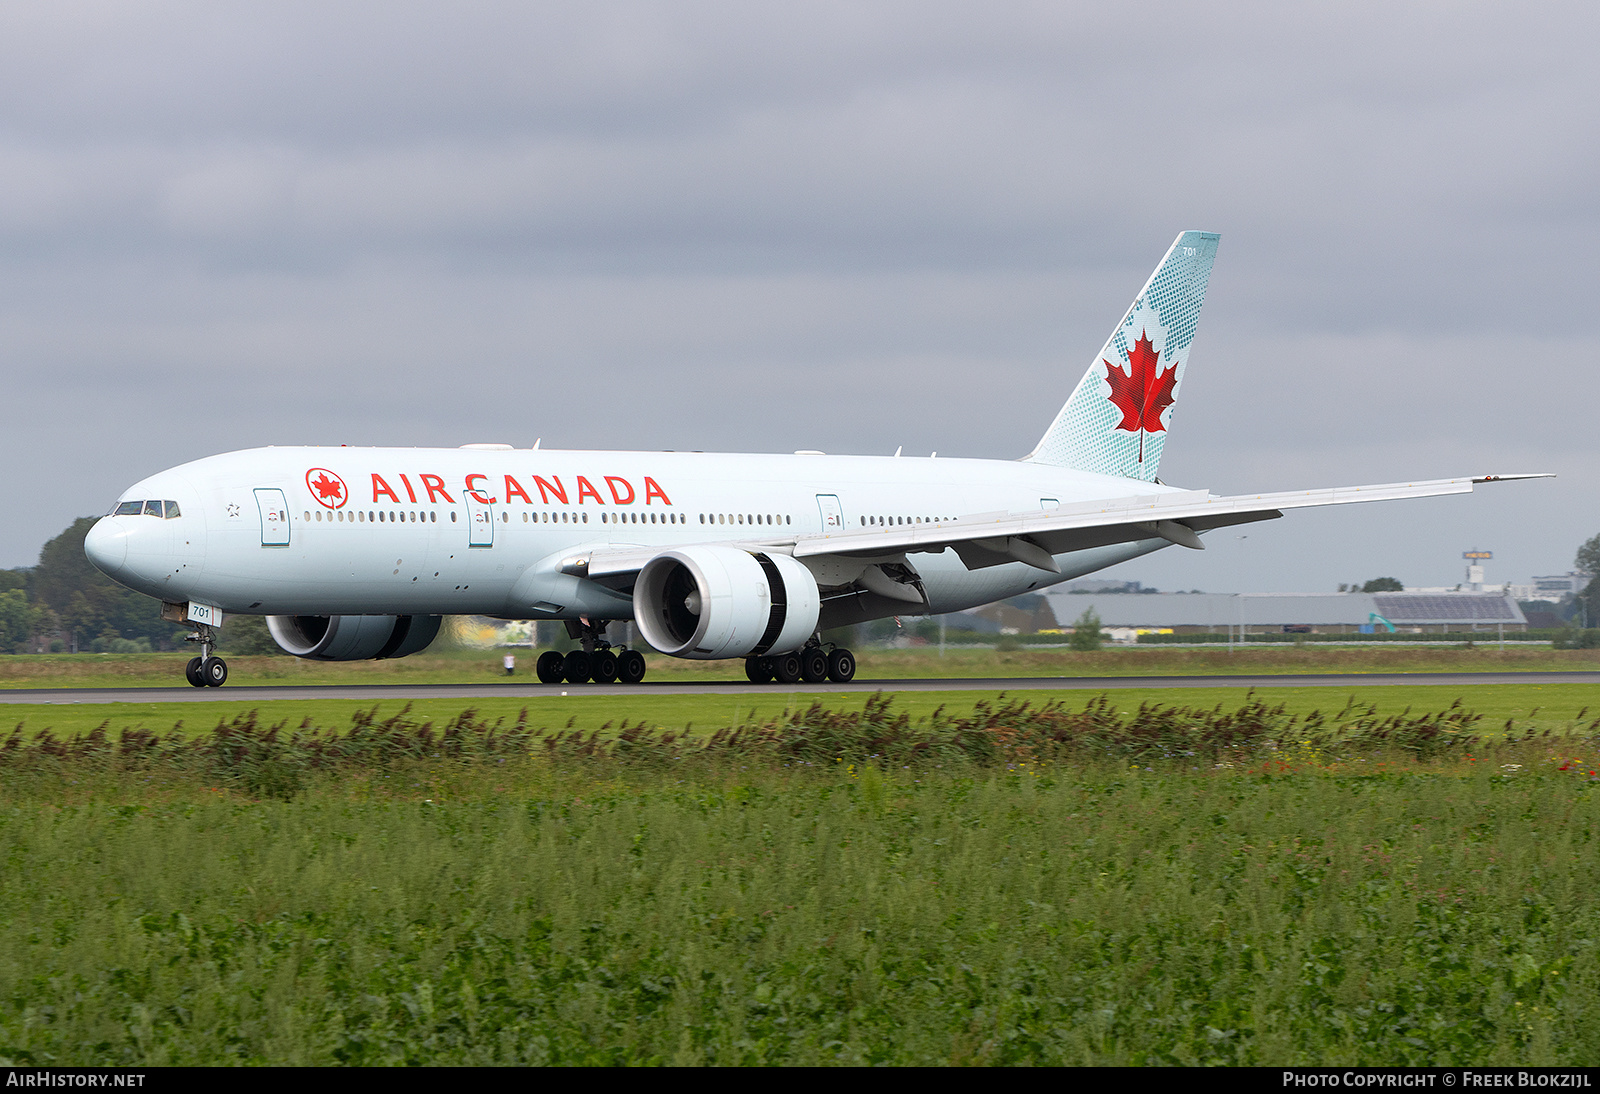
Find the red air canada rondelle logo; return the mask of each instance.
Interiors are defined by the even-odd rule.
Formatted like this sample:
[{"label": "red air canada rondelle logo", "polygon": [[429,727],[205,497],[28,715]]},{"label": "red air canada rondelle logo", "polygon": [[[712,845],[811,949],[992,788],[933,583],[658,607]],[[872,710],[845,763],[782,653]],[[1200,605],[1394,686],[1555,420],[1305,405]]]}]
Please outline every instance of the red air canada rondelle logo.
[{"label": "red air canada rondelle logo", "polygon": [[305,479],[312,496],[319,504],[329,509],[341,509],[348,500],[348,491],[344,482],[337,474],[322,468],[312,468],[306,474]]}]

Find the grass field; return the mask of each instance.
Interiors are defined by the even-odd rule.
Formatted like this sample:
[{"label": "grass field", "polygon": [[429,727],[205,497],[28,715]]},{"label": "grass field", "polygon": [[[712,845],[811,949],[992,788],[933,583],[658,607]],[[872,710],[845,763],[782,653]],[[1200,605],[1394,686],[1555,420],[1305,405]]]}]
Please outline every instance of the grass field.
[{"label": "grass field", "polygon": [[[936,648],[859,650],[860,679],[970,678],[1384,672],[1593,671],[1600,668],[1600,650],[1555,650],[1545,647],[1496,649],[1491,643],[1472,647],[1254,648],[1237,650],[1154,647],[1113,648],[1098,651],[961,649],[939,656]],[[479,683],[504,682],[498,650],[433,650],[399,660],[340,663],[309,662],[285,656],[227,656],[233,684]],[[0,688],[167,687],[182,683],[182,669],[189,653],[157,654],[0,655]],[[697,662],[650,655],[649,680],[743,680],[742,661]],[[526,683],[532,674],[533,652],[517,650],[519,675],[510,679]]]},{"label": "grass field", "polygon": [[[577,687],[526,697],[368,701],[356,700],[294,699],[207,703],[70,703],[45,705],[0,703],[0,734],[19,727],[27,737],[47,729],[59,736],[85,733],[103,724],[112,735],[126,729],[185,734],[203,731],[253,710],[267,724],[345,726],[357,713],[372,712],[383,719],[408,709],[414,718],[444,724],[469,709],[484,719],[514,721],[524,713],[533,726],[553,729],[570,727],[590,732],[625,722],[699,731],[769,719],[821,699],[838,708],[859,708],[867,697],[847,697],[797,689],[725,695],[667,695],[587,696]],[[1407,710],[1440,710],[1459,699],[1481,715],[1491,731],[1512,720],[1517,727],[1565,732],[1585,713],[1600,714],[1600,688],[1587,684],[1546,683],[1455,687],[1444,685],[1256,688],[1250,694],[1302,716],[1318,710],[1331,715],[1350,702],[1368,705],[1384,715]],[[1237,706],[1247,693],[1235,688],[1189,687],[1153,690],[1109,688],[1102,692],[1019,692],[1037,705],[1057,698],[1068,706],[1081,706],[1103,693],[1116,708],[1134,709],[1146,701],[1193,707]],[[896,692],[895,708],[921,720],[940,709],[969,711],[974,703],[1006,694],[1000,688],[992,692]]]},{"label": "grass field", "polygon": [[[1009,763],[998,767],[888,770],[842,763],[804,771],[751,762],[662,774],[605,762],[420,763],[332,773],[287,801],[260,800],[163,773],[11,772],[0,781],[7,883],[0,891],[0,1062],[23,1065],[588,1063],[843,1064],[1592,1064],[1600,1041],[1600,894],[1594,885],[1600,782],[1543,747],[1474,765],[1458,755],[1434,764],[1284,752],[1257,766]],[[63,807],[40,781],[80,776],[98,785],[92,799]],[[1367,759],[1368,774],[1336,774]]]},{"label": "grass field", "polygon": [[[1384,709],[1336,718],[1345,689],[1269,689],[1250,707],[1236,688],[1070,695],[1055,713],[963,693],[831,698],[812,709],[801,695],[560,697],[528,704],[530,727],[614,728],[598,749],[566,733],[555,750],[514,732],[522,701],[477,701],[479,745],[450,750],[438,732],[466,703],[423,704],[333,765],[261,728],[208,733],[224,709],[119,704],[7,708],[61,738],[127,717],[170,742],[141,754],[98,746],[0,749],[0,1064],[627,1064],[1595,1064],[1600,1040],[1600,738],[1574,718],[1592,686],[1360,689]],[[342,728],[360,703],[261,703],[256,720]],[[1223,709],[1218,714],[1134,713],[1146,701]],[[668,727],[621,750],[616,722]],[[1387,719],[1404,707],[1441,711],[1459,696],[1476,712]]]}]

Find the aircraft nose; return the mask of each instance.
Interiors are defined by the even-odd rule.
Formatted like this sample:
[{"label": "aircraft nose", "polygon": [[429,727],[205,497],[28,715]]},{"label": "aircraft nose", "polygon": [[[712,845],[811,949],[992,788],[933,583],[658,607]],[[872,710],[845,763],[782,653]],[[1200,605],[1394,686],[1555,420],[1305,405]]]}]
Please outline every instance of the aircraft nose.
[{"label": "aircraft nose", "polygon": [[110,518],[102,518],[88,531],[84,545],[85,553],[91,563],[108,576],[117,578],[125,568],[128,551],[128,530]]}]

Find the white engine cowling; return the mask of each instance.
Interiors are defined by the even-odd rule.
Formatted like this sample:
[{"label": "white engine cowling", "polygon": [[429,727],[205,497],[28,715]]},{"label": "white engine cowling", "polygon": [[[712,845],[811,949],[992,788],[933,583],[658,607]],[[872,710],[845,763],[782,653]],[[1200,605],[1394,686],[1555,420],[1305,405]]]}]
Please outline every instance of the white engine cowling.
[{"label": "white engine cowling", "polygon": [[800,648],[815,632],[820,610],[820,592],[808,568],[788,555],[747,551],[732,546],[704,545],[666,551],[652,558],[640,571],[634,590],[635,620],[643,636],[656,650],[682,658],[709,659],[789,652]]},{"label": "white engine cowling", "polygon": [[437,636],[443,618],[439,616],[403,616],[377,615],[310,616],[266,616],[269,632],[276,643],[286,652],[303,658],[327,661],[346,661],[403,657],[424,650]]}]

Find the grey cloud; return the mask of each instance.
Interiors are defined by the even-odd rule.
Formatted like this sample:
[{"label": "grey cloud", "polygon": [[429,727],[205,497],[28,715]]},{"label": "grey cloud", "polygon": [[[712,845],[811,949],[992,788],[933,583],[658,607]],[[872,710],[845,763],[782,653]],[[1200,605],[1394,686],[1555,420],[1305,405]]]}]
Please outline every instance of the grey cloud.
[{"label": "grey cloud", "polygon": [[[1572,472],[1507,502],[1475,497],[1400,514],[1286,519],[1277,561],[1206,556],[1218,579],[1325,587],[1365,552],[1431,557],[1474,527],[1550,569],[1596,512],[1582,409],[1599,345],[1591,328],[1599,86],[1587,55],[1600,19],[1591,5],[1331,4],[458,4],[103,4],[13,6],[0,11],[0,364],[16,425],[0,443],[13,466],[51,452],[53,473],[9,482],[0,564],[29,563],[43,539],[144,472],[221,449],[260,443],[455,443],[484,439],[594,447],[917,451],[1012,457],[1030,447],[1165,246],[1182,227],[1218,229],[1225,236],[1163,473],[1175,480],[1224,489],[1270,488],[1522,466]],[[173,430],[179,410],[214,427]]]}]

